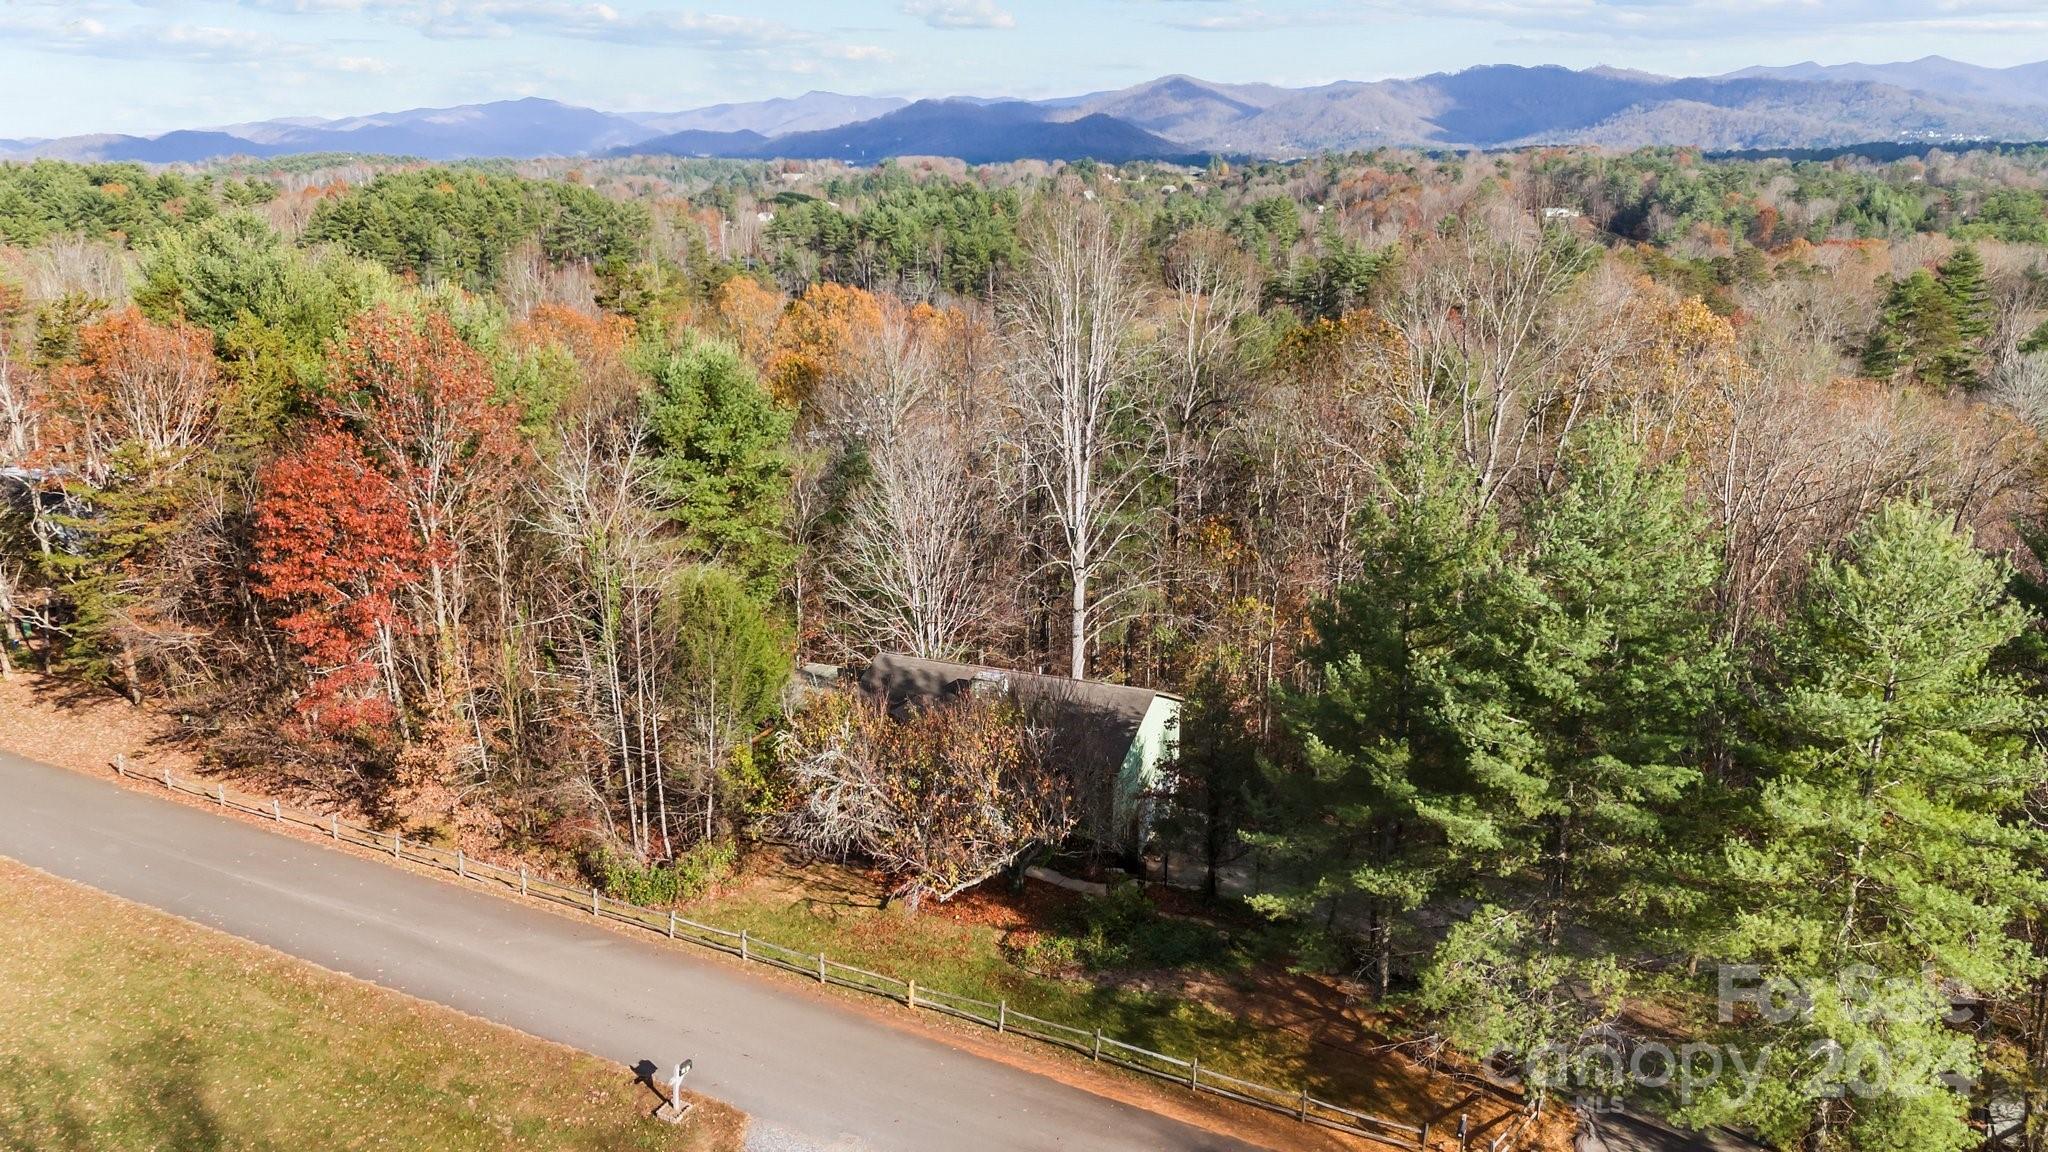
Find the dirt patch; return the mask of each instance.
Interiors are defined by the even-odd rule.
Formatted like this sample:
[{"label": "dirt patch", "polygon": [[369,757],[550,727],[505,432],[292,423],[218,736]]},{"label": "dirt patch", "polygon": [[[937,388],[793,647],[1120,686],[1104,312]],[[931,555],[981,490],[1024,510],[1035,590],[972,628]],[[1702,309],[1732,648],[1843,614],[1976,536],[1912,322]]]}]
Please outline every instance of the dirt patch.
[{"label": "dirt patch", "polygon": [[120,755],[130,763],[155,772],[165,767],[189,775],[197,772],[201,764],[198,749],[173,716],[153,708],[136,706],[120,696],[65,680],[18,672],[12,679],[0,679],[0,748],[62,767],[91,772],[106,771]]}]

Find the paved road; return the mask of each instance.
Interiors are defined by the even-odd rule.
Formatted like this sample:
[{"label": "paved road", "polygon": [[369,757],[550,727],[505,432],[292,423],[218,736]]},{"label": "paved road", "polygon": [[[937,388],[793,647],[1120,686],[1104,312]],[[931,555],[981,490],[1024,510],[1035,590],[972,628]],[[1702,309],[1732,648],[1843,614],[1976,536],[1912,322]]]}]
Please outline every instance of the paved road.
[{"label": "paved road", "polygon": [[695,1059],[690,1086],[741,1108],[755,1117],[749,1149],[765,1152],[992,1152],[1085,1149],[1091,1152],[1254,1152],[1250,1146],[973,1056],[703,958],[288,837],[83,775],[0,753],[0,855],[264,944],[310,961],[627,1064]]}]

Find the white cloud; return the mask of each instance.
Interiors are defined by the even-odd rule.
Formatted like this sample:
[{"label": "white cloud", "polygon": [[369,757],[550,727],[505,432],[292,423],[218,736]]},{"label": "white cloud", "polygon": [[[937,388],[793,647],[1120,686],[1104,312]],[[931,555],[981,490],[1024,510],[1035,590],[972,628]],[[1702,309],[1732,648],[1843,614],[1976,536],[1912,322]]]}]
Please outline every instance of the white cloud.
[{"label": "white cloud", "polygon": [[888,63],[896,59],[896,54],[880,45],[830,45],[820,49],[820,55],[832,59],[855,63]]},{"label": "white cloud", "polygon": [[611,4],[586,0],[238,0],[243,7],[272,12],[309,15],[360,15],[390,20],[432,36],[448,38],[497,38],[523,31],[570,38],[631,43],[693,43],[714,46],[750,46],[811,43],[822,37],[772,18],[689,11],[626,12]]},{"label": "white cloud", "polygon": [[1161,24],[1182,30],[1223,32],[1401,21],[1467,21],[1506,30],[1558,34],[1584,40],[1767,41],[1788,36],[1857,33],[1992,35],[2033,32],[2047,26],[2038,0],[1797,0],[1311,0],[1295,4],[1285,0],[1158,0],[1159,6],[1173,12],[1158,19]]},{"label": "white cloud", "polygon": [[237,0],[244,7],[276,13],[316,16],[351,15],[385,20],[437,39],[504,39],[519,34],[630,45],[680,45],[737,56],[753,69],[807,73],[821,70],[826,63],[873,63],[894,59],[884,47],[845,42],[769,17],[686,10],[624,11],[612,4],[587,0]]},{"label": "white cloud", "polygon": [[908,15],[921,19],[929,26],[945,30],[982,29],[1006,29],[1015,27],[1016,21],[1012,14],[996,5],[995,0],[904,0],[902,10]]},{"label": "white cloud", "polygon": [[97,17],[38,16],[30,12],[0,12],[0,36],[29,48],[99,58],[175,60],[221,64],[262,64],[316,59],[315,45],[281,40],[242,29],[190,24],[155,22],[110,22]]}]

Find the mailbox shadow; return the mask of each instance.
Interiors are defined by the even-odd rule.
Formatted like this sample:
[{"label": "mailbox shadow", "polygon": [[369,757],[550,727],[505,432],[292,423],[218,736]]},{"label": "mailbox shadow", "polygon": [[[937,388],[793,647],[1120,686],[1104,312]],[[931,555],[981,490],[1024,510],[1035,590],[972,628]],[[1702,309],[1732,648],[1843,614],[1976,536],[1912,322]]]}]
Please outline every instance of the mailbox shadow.
[{"label": "mailbox shadow", "polygon": [[649,1059],[641,1059],[629,1069],[634,1073],[637,1082],[646,1087],[655,1100],[655,1111],[667,1102],[667,1096],[656,1078],[659,1070],[655,1062]]}]

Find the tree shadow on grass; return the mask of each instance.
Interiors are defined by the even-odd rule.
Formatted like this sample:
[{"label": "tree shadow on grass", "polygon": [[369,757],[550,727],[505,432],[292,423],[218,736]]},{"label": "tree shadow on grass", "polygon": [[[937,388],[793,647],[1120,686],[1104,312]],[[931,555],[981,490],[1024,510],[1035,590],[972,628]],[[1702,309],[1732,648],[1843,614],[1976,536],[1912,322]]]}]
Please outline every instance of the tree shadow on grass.
[{"label": "tree shadow on grass", "polygon": [[45,1049],[0,1060],[0,1148],[12,1152],[95,1152],[128,1148],[166,1149],[175,1152],[213,1152],[220,1149],[268,1149],[272,1143],[251,1133],[231,1133],[207,1100],[204,1058],[186,1038],[161,1031],[147,1039],[120,1048],[90,1067],[78,1066]]}]

